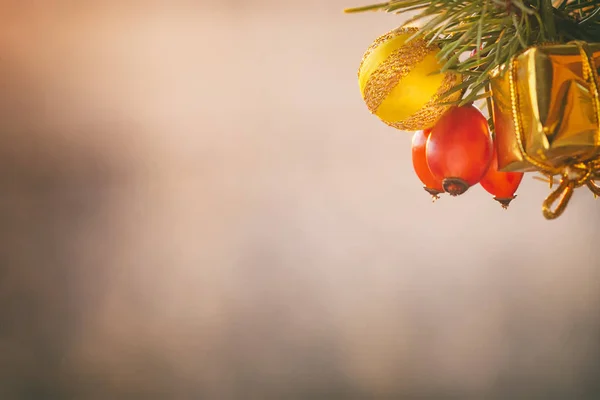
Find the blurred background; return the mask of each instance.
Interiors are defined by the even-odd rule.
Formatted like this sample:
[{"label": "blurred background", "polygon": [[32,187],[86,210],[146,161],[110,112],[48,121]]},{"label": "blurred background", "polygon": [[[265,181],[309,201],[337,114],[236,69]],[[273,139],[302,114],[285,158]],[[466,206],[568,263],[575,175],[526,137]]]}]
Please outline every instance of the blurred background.
[{"label": "blurred background", "polygon": [[310,0],[32,1],[0,0],[0,399],[600,399],[600,259],[598,253],[600,209],[590,193],[581,188],[562,217],[549,223],[540,213],[547,186],[526,176],[515,200],[506,212],[479,186],[458,199],[444,197],[433,205],[413,172],[410,157],[410,133],[394,131],[369,114],[359,95],[356,72],[363,52],[376,37],[401,24],[402,17],[383,14],[343,15],[342,8],[364,4],[357,0]]}]

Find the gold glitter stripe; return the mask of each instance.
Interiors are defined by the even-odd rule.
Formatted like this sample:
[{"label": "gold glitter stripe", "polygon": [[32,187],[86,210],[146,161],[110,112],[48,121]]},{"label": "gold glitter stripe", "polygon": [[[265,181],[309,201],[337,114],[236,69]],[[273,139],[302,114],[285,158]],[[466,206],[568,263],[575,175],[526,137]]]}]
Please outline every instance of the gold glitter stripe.
[{"label": "gold glitter stripe", "polygon": [[[451,73],[447,73],[437,91],[425,105],[424,107],[409,117],[401,121],[393,122],[386,122],[386,124],[398,129],[408,131],[413,131],[431,128],[450,106],[440,106],[438,103],[446,92],[459,83],[460,79],[458,75]],[[460,92],[457,92],[442,100],[445,102],[456,101],[460,96]]]},{"label": "gold glitter stripe", "polygon": [[404,34],[409,34],[411,35],[418,31],[418,28],[408,27],[410,28],[397,28],[377,38],[369,47],[364,54],[359,67],[358,72],[358,77],[360,78],[362,68],[365,62],[373,52],[377,48],[383,43],[397,36]]},{"label": "gold glitter stripe", "polygon": [[368,79],[364,93],[364,99],[369,110],[374,114],[381,104],[390,93],[393,88],[397,86],[401,79],[408,75],[417,64],[424,60],[427,55],[432,51],[432,48],[426,46],[426,42],[421,39],[415,39],[405,44],[401,47],[390,54],[388,58],[378,66]]}]

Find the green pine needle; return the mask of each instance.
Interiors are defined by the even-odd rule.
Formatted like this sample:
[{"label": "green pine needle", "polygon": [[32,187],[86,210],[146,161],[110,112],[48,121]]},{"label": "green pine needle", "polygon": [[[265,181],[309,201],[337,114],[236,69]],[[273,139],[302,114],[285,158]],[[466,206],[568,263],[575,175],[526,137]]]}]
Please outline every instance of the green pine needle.
[{"label": "green pine needle", "polygon": [[[355,13],[368,11],[381,11],[399,14],[410,11],[419,11],[416,15],[405,22],[404,26],[418,23],[422,28],[409,39],[420,38],[427,40],[429,44],[439,46],[441,51],[437,55],[443,63],[442,72],[450,71],[463,75],[463,82],[446,94],[447,96],[458,91],[464,92],[462,97],[453,104],[465,104],[482,99],[490,98],[489,77],[491,71],[500,66],[505,65],[515,56],[529,47],[549,42],[565,43],[572,40],[584,40],[590,42],[600,42],[600,5],[598,0],[561,0],[552,2],[551,0],[393,0],[382,3],[347,9],[346,13]],[[474,51],[475,55],[468,57],[464,55]]]}]

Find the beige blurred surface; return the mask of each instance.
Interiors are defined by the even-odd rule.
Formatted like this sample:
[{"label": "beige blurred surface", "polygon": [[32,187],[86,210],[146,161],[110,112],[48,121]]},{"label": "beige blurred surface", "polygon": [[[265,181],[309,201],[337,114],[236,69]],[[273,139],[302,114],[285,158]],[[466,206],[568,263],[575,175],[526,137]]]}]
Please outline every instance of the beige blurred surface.
[{"label": "beige blurred surface", "polygon": [[413,174],[410,159],[410,135],[388,128],[367,112],[358,92],[355,72],[363,52],[374,38],[401,23],[399,17],[381,14],[343,15],[340,9],[357,4],[340,0],[271,1],[0,1],[0,399],[598,399],[600,316],[599,206],[588,192],[577,193],[564,217],[552,222],[544,221],[539,207],[548,187],[527,177],[507,213],[480,188],[471,189],[464,197],[431,203]]}]

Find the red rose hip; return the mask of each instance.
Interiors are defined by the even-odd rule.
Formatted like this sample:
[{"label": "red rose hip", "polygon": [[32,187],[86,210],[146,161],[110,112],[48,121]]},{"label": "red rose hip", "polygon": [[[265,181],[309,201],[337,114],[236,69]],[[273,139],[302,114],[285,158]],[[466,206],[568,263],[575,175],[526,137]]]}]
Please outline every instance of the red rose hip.
[{"label": "red rose hip", "polygon": [[524,175],[522,172],[504,172],[498,171],[497,153],[494,151],[492,162],[485,176],[481,179],[480,184],[487,192],[495,196],[494,199],[500,203],[505,210],[511,201],[516,197],[515,193],[519,186]]},{"label": "red rose hip", "polygon": [[434,200],[440,197],[438,195],[444,191],[442,184],[442,181],[433,176],[427,164],[426,157],[426,144],[431,130],[427,128],[427,130],[415,132],[412,139],[412,160],[414,171],[420,180],[424,185],[424,190],[431,194]]},{"label": "red rose hip", "polygon": [[426,159],[429,169],[434,177],[442,181],[443,189],[451,195],[456,196],[463,194],[470,187],[478,183],[488,170],[493,157],[493,142],[489,130],[487,120],[479,110],[471,104],[460,107],[452,107],[444,114],[433,128],[426,145]]}]

